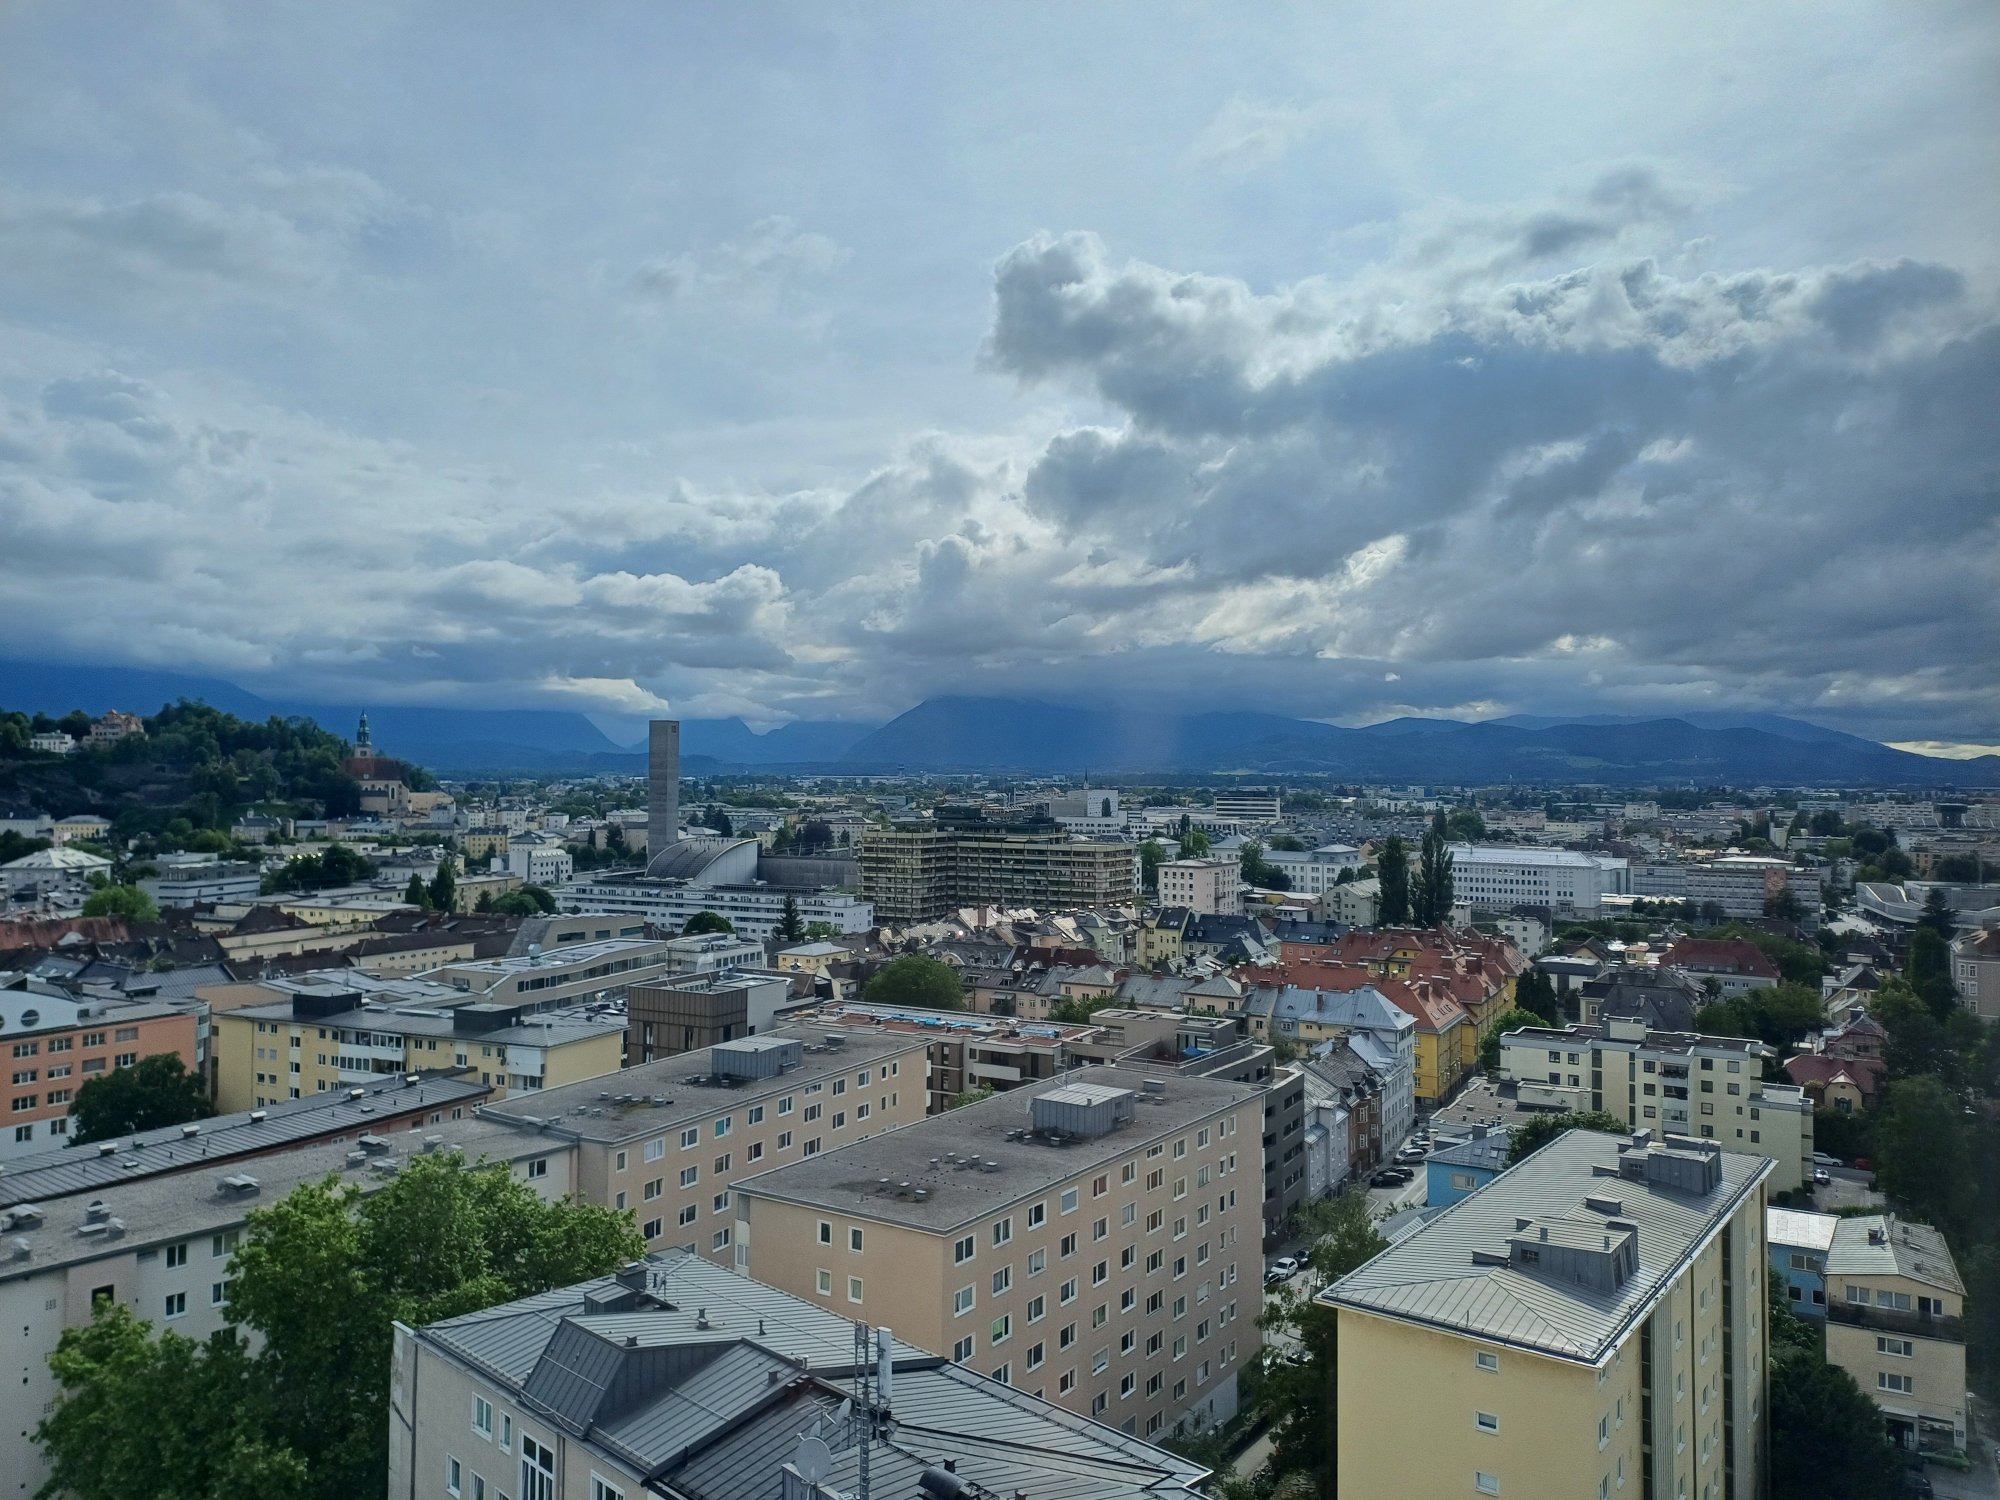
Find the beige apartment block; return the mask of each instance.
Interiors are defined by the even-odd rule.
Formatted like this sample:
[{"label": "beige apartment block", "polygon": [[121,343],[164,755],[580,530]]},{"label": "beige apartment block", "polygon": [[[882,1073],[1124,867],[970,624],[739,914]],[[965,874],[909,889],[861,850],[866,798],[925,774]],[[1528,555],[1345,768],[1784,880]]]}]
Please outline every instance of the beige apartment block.
[{"label": "beige apartment block", "polygon": [[1883,1410],[1893,1437],[1907,1448],[1965,1447],[1967,1439],[1966,1368],[1963,1284],[1943,1235],[1931,1226],[1907,1223],[1891,1215],[1840,1219],[1825,1264],[1827,1309],[1826,1348],[1828,1361],[1846,1369]]},{"label": "beige apartment block", "polygon": [[1239,862],[1233,858],[1202,859],[1193,858],[1161,862],[1157,870],[1159,901],[1166,907],[1184,907],[1193,912],[1206,915],[1239,915],[1242,911],[1241,889],[1242,883]]},{"label": "beige apartment block", "polygon": [[1144,1437],[1225,1422],[1237,1409],[1237,1375],[1260,1346],[1263,1089],[1209,1078],[1148,1079],[1087,1067],[738,1184],[736,1267],[751,1277],[850,1316],[894,1323],[898,1336],[1122,1432]]},{"label": "beige apartment block", "polygon": [[779,1030],[640,1065],[612,1076],[488,1105],[483,1117],[577,1145],[579,1192],[586,1200],[634,1212],[650,1249],[684,1248],[733,1266],[737,1212],[732,1192],[741,1178],[800,1161],[924,1118],[927,1106],[926,1038],[899,1032],[789,1025]]},{"label": "beige apartment block", "polygon": [[1344,1495],[1421,1500],[1493,1495],[1519,1500],[1650,1495],[1705,1500],[1752,1500],[1763,1493],[1768,1393],[1764,1220],[1769,1161],[1694,1139],[1572,1131],[1473,1194],[1321,1294],[1338,1313],[1338,1489]]},{"label": "beige apartment block", "polygon": [[1750,1039],[1648,1030],[1641,1020],[1612,1017],[1589,1025],[1525,1028],[1502,1036],[1499,1078],[1516,1084],[1521,1103],[1551,1108],[1609,1112],[1628,1127],[1714,1139],[1728,1150],[1766,1156],[1777,1164],[1777,1187],[1787,1190],[1810,1185],[1815,1146],[1813,1102],[1800,1086],[1763,1081],[1763,1070],[1776,1054],[1767,1044]]}]

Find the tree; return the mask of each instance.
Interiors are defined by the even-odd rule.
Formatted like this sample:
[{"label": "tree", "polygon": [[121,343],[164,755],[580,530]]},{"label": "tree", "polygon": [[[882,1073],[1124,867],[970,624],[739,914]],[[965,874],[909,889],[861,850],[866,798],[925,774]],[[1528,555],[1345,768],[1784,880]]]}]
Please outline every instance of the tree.
[{"label": "tree", "polygon": [[1516,1164],[1548,1144],[1573,1130],[1582,1129],[1617,1135],[1629,1134],[1628,1127],[1609,1113],[1601,1111],[1564,1111],[1537,1115],[1523,1123],[1517,1123],[1512,1134],[1508,1162],[1509,1167]]},{"label": "tree", "polygon": [[1521,1008],[1517,1005],[1500,1016],[1481,1043],[1479,1058],[1481,1067],[1491,1074],[1498,1070],[1502,1035],[1524,1028],[1545,1026],[1547,1022],[1541,1015]]},{"label": "tree", "polygon": [[144,1057],[135,1064],[87,1079],[77,1090],[71,1109],[73,1143],[81,1144],[211,1117],[215,1112],[199,1075],[188,1071],[177,1053],[162,1053]]},{"label": "tree", "polygon": [[1530,966],[1516,981],[1513,1007],[1533,1013],[1545,1024],[1556,1026],[1566,1024],[1565,1008],[1550,977],[1540,969]]},{"label": "tree", "polygon": [[270,1496],[304,1494],[310,1488],[305,1460],[268,1436],[275,1417],[244,1342],[232,1332],[220,1332],[203,1344],[169,1331],[155,1339],[130,1308],[109,1300],[98,1307],[90,1323],[65,1330],[49,1362],[61,1392],[53,1412],[41,1421],[34,1435],[51,1468],[44,1496],[69,1495],[81,1500],[121,1500],[138,1494],[172,1500],[263,1500]]},{"label": "tree", "polygon": [[982,1083],[973,1087],[961,1090],[950,1097],[942,1107],[946,1110],[952,1110],[990,1098],[996,1092],[991,1084]]},{"label": "tree", "polygon": [[1920,925],[1912,933],[1907,973],[1911,987],[1940,1020],[1958,1007],[1958,995],[1951,977],[1950,951],[1946,939],[1933,927]]},{"label": "tree", "polygon": [[1158,868],[1165,858],[1165,848],[1155,839],[1149,838],[1139,845],[1142,880],[1142,888],[1147,891],[1156,891],[1158,887]]},{"label": "tree", "polygon": [[369,1195],[335,1177],[300,1187],[270,1208],[253,1211],[230,1270],[229,1316],[265,1338],[254,1364],[273,1413],[265,1435],[306,1460],[311,1485],[288,1492],[328,1500],[383,1492],[387,1479],[381,1417],[387,1403],[393,1320],[417,1326],[604,1274],[645,1252],[631,1214],[569,1200],[545,1204],[504,1166],[466,1165],[453,1153],[411,1156],[388,1185]]},{"label": "tree", "polygon": [[1935,1077],[1907,1077],[1888,1083],[1874,1128],[1876,1178],[1883,1192],[1912,1218],[1935,1225],[1955,1239],[1971,1221],[1974,1192],[1973,1166],[1962,1109],[1955,1095]]},{"label": "tree", "polygon": [[1267,841],[1267,847],[1272,851],[1303,852],[1306,847],[1302,839],[1290,834],[1274,834]]},{"label": "tree", "polygon": [[431,904],[435,909],[449,913],[456,909],[456,873],[454,859],[448,854],[441,857],[434,877],[429,887]]},{"label": "tree", "polygon": [[1829,1364],[1815,1352],[1796,1351],[1778,1358],[1774,1349],[1770,1378],[1772,1500],[1887,1500],[1901,1493],[1901,1457],[1888,1436],[1881,1411],[1844,1369]]},{"label": "tree", "polygon": [[[1933,886],[1926,895],[1922,911],[1918,919],[1919,931],[1928,931],[1947,943],[1956,930],[1957,916],[1941,886]],[[1912,956],[1914,961],[1915,947],[1913,939]]]},{"label": "tree", "polygon": [[808,820],[799,828],[796,839],[796,852],[801,855],[820,853],[834,847],[834,835],[831,827],[825,820]]},{"label": "tree", "polygon": [[1476,808],[1466,807],[1453,810],[1446,819],[1446,831],[1451,841],[1469,843],[1484,838],[1487,830],[1482,816]]},{"label": "tree", "polygon": [[682,935],[689,936],[711,933],[733,934],[735,930],[732,922],[718,913],[704,909],[691,916],[683,926]]},{"label": "tree", "polygon": [[809,941],[825,941],[835,939],[842,935],[835,924],[821,920],[816,920],[806,924],[804,938]]},{"label": "tree", "polygon": [[890,961],[874,974],[863,987],[862,998],[870,1003],[892,1006],[954,1011],[965,1009],[962,984],[958,970],[946,962],[921,954],[907,954]]},{"label": "tree", "polygon": [[1189,828],[1181,837],[1181,856],[1188,858],[1201,858],[1211,854],[1212,843],[1208,834],[1199,828]]},{"label": "tree", "polygon": [[86,917],[119,917],[129,922],[148,923],[157,921],[159,917],[158,907],[151,896],[134,885],[110,884],[92,892],[86,899],[81,914]]},{"label": "tree", "polygon": [[779,921],[777,925],[777,936],[786,942],[795,943],[804,939],[805,928],[800,907],[795,897],[787,893],[783,899]]},{"label": "tree", "polygon": [[1279,890],[1290,890],[1290,877],[1264,858],[1264,846],[1258,841],[1253,839],[1245,842],[1240,851],[1239,868],[1242,881],[1254,887]]},{"label": "tree", "polygon": [[1389,835],[1378,854],[1378,875],[1380,884],[1379,917],[1382,926],[1396,926],[1409,922],[1411,914],[1411,893],[1407,851],[1400,835]]},{"label": "tree", "polygon": [[1764,904],[1765,917],[1793,922],[1799,922],[1805,914],[1803,907],[1788,884],[1766,897]]},{"label": "tree", "polygon": [[428,887],[420,875],[413,872],[404,894],[405,903],[423,910],[430,910],[432,905]]},{"label": "tree", "polygon": [[481,893],[482,909],[500,915],[526,917],[551,914],[557,909],[554,894],[540,885],[524,884],[523,886],[495,897]]},{"label": "tree", "polygon": [[703,813],[701,823],[724,837],[733,836],[733,823],[726,811],[719,806],[711,805]]},{"label": "tree", "polygon": [[1443,810],[1437,810],[1421,841],[1419,869],[1410,887],[1412,915],[1417,926],[1440,926],[1450,917],[1454,896],[1453,858],[1447,847],[1446,819]]}]

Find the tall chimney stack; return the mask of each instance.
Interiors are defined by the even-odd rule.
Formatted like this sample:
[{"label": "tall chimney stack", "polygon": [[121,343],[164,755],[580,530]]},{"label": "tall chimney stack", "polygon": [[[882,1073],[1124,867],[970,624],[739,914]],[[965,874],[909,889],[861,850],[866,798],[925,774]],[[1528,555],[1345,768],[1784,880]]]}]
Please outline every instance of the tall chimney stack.
[{"label": "tall chimney stack", "polygon": [[649,725],[647,851],[647,868],[652,869],[671,851],[678,838],[680,761],[678,720],[652,720]]}]

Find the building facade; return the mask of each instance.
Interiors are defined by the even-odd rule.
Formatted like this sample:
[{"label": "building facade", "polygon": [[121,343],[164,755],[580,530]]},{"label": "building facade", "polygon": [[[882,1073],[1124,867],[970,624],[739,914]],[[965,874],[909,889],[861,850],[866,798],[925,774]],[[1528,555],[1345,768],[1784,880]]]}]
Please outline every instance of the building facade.
[{"label": "building facade", "polygon": [[1764,1228],[1766,1159],[1721,1151],[1713,1142],[1573,1131],[1463,1200],[1320,1295],[1338,1313],[1338,1492],[1362,1496],[1614,1497],[1620,1494],[1753,1500],[1764,1493],[1768,1390]]},{"label": "building facade", "polygon": [[936,822],[903,824],[864,831],[857,848],[860,894],[883,924],[906,925],[938,920],[959,907],[985,905],[1016,908],[1059,909],[1132,904],[1137,894],[1137,848],[1131,843],[1076,840],[1050,820],[997,823],[963,810],[941,809]]},{"label": "building facade", "polygon": [[5,1114],[0,1116],[0,1161],[32,1155],[69,1144],[71,1111],[77,1089],[89,1081],[157,1054],[177,1055],[189,1072],[202,1072],[200,1023],[195,1006],[76,998],[54,985],[19,974],[0,974],[0,1054],[8,1071]]},{"label": "building facade", "polygon": [[1452,850],[1455,900],[1469,905],[1542,907],[1564,915],[1596,913],[1604,896],[1630,893],[1629,863],[1623,858],[1579,853],[1562,849],[1454,844]]},{"label": "building facade", "polygon": [[1967,1447],[1964,1286],[1943,1235],[1930,1226],[1908,1223],[1892,1215],[1838,1219],[1825,1262],[1827,1361],[1848,1371],[1883,1410],[1892,1437],[1906,1448]]},{"label": "building facade", "polygon": [[1165,860],[1156,868],[1160,901],[1166,906],[1182,907],[1198,915],[1240,915],[1242,911],[1240,867],[1235,859],[1204,859]]},{"label": "building facade", "polygon": [[891,1316],[910,1341],[1128,1435],[1150,1436],[1211,1426],[1235,1415],[1237,1375],[1260,1345],[1261,1275],[1258,1165],[1263,1089],[1207,1078],[1148,1079],[1124,1088],[1121,1070],[1090,1068],[1010,1095],[973,1104],[804,1163],[778,1169],[738,1184],[737,1267],[747,1275],[853,1317]]}]

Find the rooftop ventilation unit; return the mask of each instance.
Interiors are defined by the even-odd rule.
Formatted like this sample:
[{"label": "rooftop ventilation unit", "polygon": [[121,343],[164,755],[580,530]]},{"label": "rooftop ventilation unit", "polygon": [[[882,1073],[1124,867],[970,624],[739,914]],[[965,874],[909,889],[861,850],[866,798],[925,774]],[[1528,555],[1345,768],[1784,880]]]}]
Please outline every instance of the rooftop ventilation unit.
[{"label": "rooftop ventilation unit", "polygon": [[1053,1136],[1064,1135],[1089,1138],[1100,1137],[1134,1120],[1136,1096],[1132,1090],[1088,1083],[1064,1084],[1030,1100],[1030,1114],[1037,1132]]},{"label": "rooftop ventilation unit", "polygon": [[260,1190],[260,1184],[257,1178],[247,1173],[238,1173],[222,1177],[219,1186],[223,1193],[238,1196],[255,1196]]},{"label": "rooftop ventilation unit", "polygon": [[716,1044],[709,1049],[711,1071],[718,1079],[729,1081],[773,1078],[802,1063],[803,1046],[798,1040],[786,1038],[761,1038],[753,1037]]},{"label": "rooftop ventilation unit", "polygon": [[349,1088],[348,1095],[349,1100],[358,1100],[364,1098],[367,1092],[365,1088],[357,1087]]},{"label": "rooftop ventilation unit", "polygon": [[93,1200],[86,1205],[85,1216],[85,1225],[101,1224],[109,1218],[109,1206],[102,1200]]},{"label": "rooftop ventilation unit", "polygon": [[9,1230],[19,1228],[39,1226],[43,1222],[44,1214],[40,1206],[33,1203],[21,1203],[0,1215],[0,1227]]},{"label": "rooftop ventilation unit", "polygon": [[260,1109],[249,1111],[248,1119],[253,1122],[261,1122],[267,1118],[267,1111]]},{"label": "rooftop ventilation unit", "polygon": [[199,1134],[201,1126],[197,1123],[188,1123],[180,1126],[180,1133],[183,1138],[192,1138]]},{"label": "rooftop ventilation unit", "polygon": [[357,1138],[357,1145],[362,1151],[371,1155],[386,1153],[390,1148],[390,1144],[386,1139],[371,1133],[364,1133]]},{"label": "rooftop ventilation unit", "polygon": [[357,1169],[365,1165],[369,1158],[367,1152],[356,1150],[345,1154],[345,1166],[349,1169]]},{"label": "rooftop ventilation unit", "polygon": [[11,1243],[11,1259],[18,1261],[30,1259],[32,1248],[30,1240],[24,1236],[14,1238]]},{"label": "rooftop ventilation unit", "polygon": [[123,1148],[123,1142],[102,1142],[98,1144],[97,1153],[101,1158],[115,1155]]},{"label": "rooftop ventilation unit", "polygon": [[381,1176],[392,1176],[398,1171],[399,1163],[393,1158],[384,1157],[373,1160],[369,1166],[369,1170]]}]

